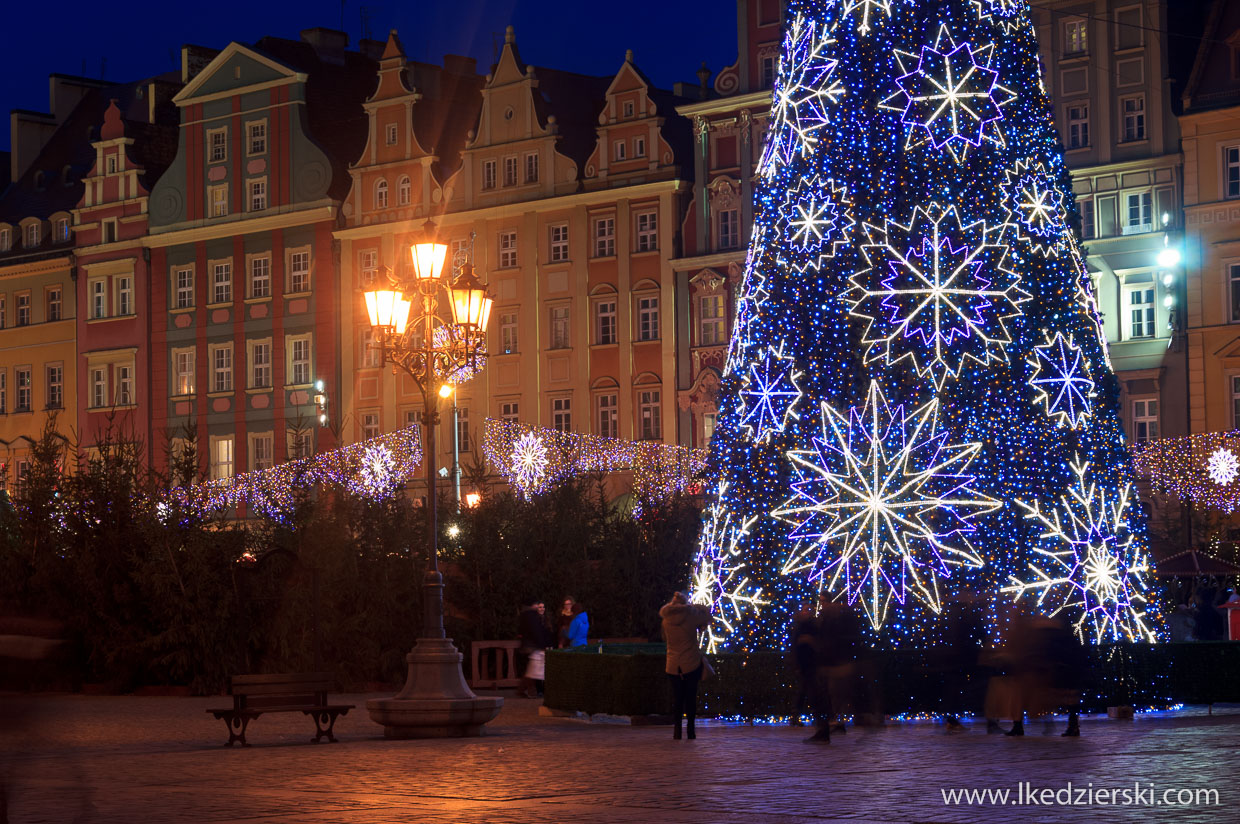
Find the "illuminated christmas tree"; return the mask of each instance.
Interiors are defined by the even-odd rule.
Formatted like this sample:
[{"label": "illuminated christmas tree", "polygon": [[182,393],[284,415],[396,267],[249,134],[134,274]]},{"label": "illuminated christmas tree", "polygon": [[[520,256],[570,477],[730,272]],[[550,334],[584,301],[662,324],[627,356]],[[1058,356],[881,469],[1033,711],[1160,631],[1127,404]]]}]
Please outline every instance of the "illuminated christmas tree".
[{"label": "illuminated christmas tree", "polygon": [[693,600],[714,605],[711,647],[730,650],[780,648],[796,606],[826,591],[863,614],[876,643],[926,646],[937,641],[943,604],[964,592],[984,596],[997,632],[1002,603],[1020,598],[1045,614],[1064,617],[1085,641],[1152,640],[1155,622],[1143,590],[1148,570],[1145,528],[1136,504],[1130,460],[1118,413],[1118,385],[1107,357],[1090,281],[1074,229],[1074,206],[1026,3],[1020,0],[790,0],[766,147],[759,163],[756,214],[711,450],[711,504],[706,510],[693,583]]}]

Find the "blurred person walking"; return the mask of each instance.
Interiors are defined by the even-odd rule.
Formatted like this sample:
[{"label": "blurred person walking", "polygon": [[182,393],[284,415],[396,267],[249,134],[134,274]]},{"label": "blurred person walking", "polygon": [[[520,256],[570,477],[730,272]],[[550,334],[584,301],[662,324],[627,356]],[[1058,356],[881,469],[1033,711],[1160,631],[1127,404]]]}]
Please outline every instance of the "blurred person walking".
[{"label": "blurred person walking", "polygon": [[695,728],[697,689],[705,667],[709,666],[699,646],[698,634],[710,623],[710,609],[703,605],[689,603],[684,592],[674,592],[671,601],[660,609],[659,614],[662,621],[662,630],[667,648],[665,670],[672,685],[674,725],[673,740],[682,739],[682,721],[687,720],[687,739],[696,739]]},{"label": "blurred person walking", "polygon": [[541,599],[533,602],[519,614],[519,636],[521,645],[518,652],[522,659],[522,677],[517,692],[518,697],[530,698],[542,696],[545,673],[545,650],[554,643],[554,637],[545,617],[545,604]]}]

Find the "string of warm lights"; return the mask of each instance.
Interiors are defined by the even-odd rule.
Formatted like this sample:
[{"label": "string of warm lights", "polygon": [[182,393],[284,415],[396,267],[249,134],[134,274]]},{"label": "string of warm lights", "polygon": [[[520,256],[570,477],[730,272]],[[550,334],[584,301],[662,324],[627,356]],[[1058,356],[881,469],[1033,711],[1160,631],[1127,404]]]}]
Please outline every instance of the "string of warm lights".
[{"label": "string of warm lights", "polygon": [[1157,439],[1133,446],[1134,468],[1138,475],[1148,480],[1155,490],[1170,493],[1197,506],[1232,512],[1240,507],[1240,430],[1213,432]]}]

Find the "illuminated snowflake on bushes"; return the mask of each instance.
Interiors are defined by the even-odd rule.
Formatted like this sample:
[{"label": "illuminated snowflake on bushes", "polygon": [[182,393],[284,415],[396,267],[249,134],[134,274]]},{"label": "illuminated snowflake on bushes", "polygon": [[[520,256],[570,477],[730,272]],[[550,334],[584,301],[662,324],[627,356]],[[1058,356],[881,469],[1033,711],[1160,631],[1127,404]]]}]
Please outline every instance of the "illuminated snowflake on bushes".
[{"label": "illuminated snowflake on bushes", "polygon": [[780,211],[785,225],[784,238],[786,242],[785,251],[791,253],[790,264],[795,271],[803,273],[810,269],[818,270],[824,260],[834,257],[840,247],[849,242],[849,231],[856,223],[849,213],[850,205],[846,189],[831,179],[810,178],[801,180],[787,191]]},{"label": "illuminated snowflake on bushes", "polygon": [[545,477],[548,465],[547,450],[540,437],[533,432],[526,432],[519,437],[514,444],[512,454],[512,462],[518,487],[527,499],[535,492]]},{"label": "illuminated snowflake on bushes", "polygon": [[1226,486],[1232,483],[1240,472],[1240,461],[1234,453],[1222,447],[1218,447],[1209,457],[1207,465],[1208,474],[1213,481],[1220,486]]},{"label": "illuminated snowflake on bushes", "polygon": [[1081,428],[1092,412],[1095,385],[1083,352],[1070,336],[1057,331],[1053,337],[1046,331],[1046,344],[1035,346],[1027,363],[1034,371],[1029,383],[1037,393],[1035,403],[1043,404],[1048,415],[1061,425],[1074,429]]},{"label": "illuminated snowflake on bushes", "polygon": [[860,602],[873,628],[882,627],[892,600],[903,605],[910,594],[936,612],[940,609],[939,580],[950,575],[953,567],[981,567],[983,562],[968,541],[974,517],[1001,505],[973,488],[975,478],[966,471],[982,446],[978,443],[946,445],[947,432],[938,432],[938,401],[932,400],[907,415],[902,405],[890,406],[876,380],[870,384],[866,405],[843,414],[822,403],[822,436],[813,438],[813,449],[789,451],[798,479],[791,484],[795,495],[772,514],[794,524],[790,537],[798,541],[799,558],[792,565],[810,569],[810,579],[829,592],[846,592],[848,603]]},{"label": "illuminated snowflake on bushes", "polygon": [[863,338],[869,362],[884,358],[890,366],[908,357],[921,375],[932,375],[938,387],[949,377],[957,378],[968,360],[981,365],[1006,360],[1005,346],[1012,342],[1004,321],[1021,314],[1020,304],[1030,298],[1019,286],[1021,278],[1004,264],[1009,249],[1001,242],[1002,227],[988,227],[983,220],[964,225],[954,206],[945,208],[933,203],[928,207],[917,206],[907,226],[889,220],[885,227],[864,226],[870,242],[861,248],[869,266],[851,278],[852,287],[844,295],[852,304],[852,314],[869,321]]},{"label": "illuminated snowflake on bushes", "polygon": [[782,432],[789,418],[800,419],[795,407],[802,394],[797,382],[804,374],[796,368],[794,360],[783,353],[784,346],[782,342],[779,349],[768,347],[757,360],[750,364],[740,389],[741,403],[741,426],[748,430],[755,443],[767,443],[772,435]]},{"label": "illuminated snowflake on bushes", "polygon": [[738,632],[739,627],[752,619],[757,610],[767,603],[760,588],[752,583],[747,574],[747,565],[744,559],[743,546],[757,518],[756,514],[741,522],[721,504],[728,486],[724,482],[716,495],[710,497],[714,501],[705,514],[705,525],[694,562],[694,574],[689,595],[691,602],[712,606],[712,620],[705,637],[707,651],[712,652]]},{"label": "illuminated snowflake on bushes", "polygon": [[1149,562],[1129,527],[1130,485],[1125,485],[1108,497],[1108,490],[1087,480],[1090,464],[1078,458],[1071,464],[1076,483],[1050,510],[1038,503],[1017,502],[1029,518],[1043,527],[1042,545],[1034,549],[1036,560],[1030,563],[1028,581],[1011,576],[1009,586],[1002,589],[1018,598],[1028,593],[1037,595],[1037,602],[1052,618],[1061,614],[1073,620],[1074,630],[1083,642],[1101,643],[1125,640],[1151,642],[1156,638],[1145,620],[1144,576],[1150,572]]},{"label": "illuminated snowflake on bushes", "polygon": [[768,136],[758,168],[761,174],[770,177],[779,168],[787,165],[797,156],[809,156],[819,141],[817,133],[829,122],[829,107],[845,93],[842,84],[832,78],[838,62],[825,57],[833,41],[828,32],[820,30],[818,23],[799,14],[793,20],[786,35],[773,100]]},{"label": "illuminated snowflake on bushes", "polygon": [[1002,108],[1016,98],[1015,93],[999,84],[999,73],[991,68],[995,46],[991,44],[974,48],[968,43],[957,44],[946,26],[941,26],[933,47],[923,46],[920,56],[897,49],[895,53],[902,74],[895,81],[900,90],[883,101],[882,108],[899,112],[907,129],[906,149],[928,143],[936,149],[947,149],[955,160],[962,161],[969,149],[979,147],[985,140],[1002,147],[1005,143],[996,123],[1003,117]]},{"label": "illuminated snowflake on bushes", "polygon": [[367,444],[360,458],[360,463],[356,477],[350,486],[355,493],[373,499],[381,499],[391,496],[399,482],[396,459],[392,452],[385,444]]},{"label": "illuminated snowflake on bushes", "polygon": [[1016,229],[1019,236],[1027,240],[1035,251],[1048,257],[1054,257],[1058,255],[1068,230],[1062,196],[1046,168],[1041,163],[1027,164],[1020,160],[1013,170],[1008,170],[1006,185],[1008,201],[1005,205],[1010,216],[1009,223]]}]

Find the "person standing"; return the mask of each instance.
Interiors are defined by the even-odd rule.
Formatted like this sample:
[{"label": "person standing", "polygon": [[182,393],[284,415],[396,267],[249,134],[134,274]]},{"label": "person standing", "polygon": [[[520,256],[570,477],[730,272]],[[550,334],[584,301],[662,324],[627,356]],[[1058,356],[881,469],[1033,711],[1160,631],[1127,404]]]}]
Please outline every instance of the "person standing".
[{"label": "person standing", "polygon": [[703,605],[689,603],[683,592],[676,592],[669,603],[663,606],[659,613],[667,649],[665,671],[671,682],[673,692],[674,740],[682,739],[682,720],[687,719],[687,737],[691,740],[695,739],[695,725],[697,688],[703,673],[705,658],[699,647],[698,633],[710,623],[710,609]]},{"label": "person standing", "polygon": [[814,710],[813,699],[818,664],[817,659],[818,625],[810,604],[804,602],[794,616],[790,636],[791,654],[799,677],[799,689],[791,721],[791,726],[803,726],[802,717],[806,710]]},{"label": "person standing", "polygon": [[518,697],[532,698],[542,696],[545,673],[545,651],[554,641],[551,631],[546,622],[545,613],[545,603],[539,599],[522,611],[519,618],[519,636],[521,645],[518,651],[523,659],[523,674],[517,692]]},{"label": "person standing", "polygon": [[584,607],[575,601],[572,596],[566,596],[563,601],[561,612],[559,618],[559,648],[565,648],[585,646],[587,642],[589,623],[588,615]]}]

